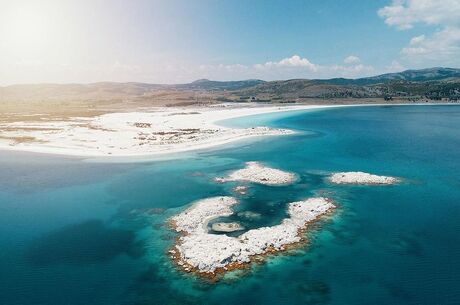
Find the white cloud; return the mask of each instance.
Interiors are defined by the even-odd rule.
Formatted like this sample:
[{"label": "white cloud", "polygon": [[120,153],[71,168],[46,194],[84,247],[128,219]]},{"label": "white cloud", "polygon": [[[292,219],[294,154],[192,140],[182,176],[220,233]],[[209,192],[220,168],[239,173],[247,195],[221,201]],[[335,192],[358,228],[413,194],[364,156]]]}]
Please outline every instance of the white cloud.
[{"label": "white cloud", "polygon": [[425,40],[426,36],[425,35],[421,35],[419,36],[413,37],[410,41],[410,45],[416,45],[423,42]]},{"label": "white cloud", "polygon": [[456,25],[460,24],[460,0],[394,0],[391,5],[386,6],[377,11],[380,16],[385,19],[385,23],[390,26],[394,26],[402,30],[413,28],[415,24],[420,23],[431,25]]},{"label": "white cloud", "polygon": [[292,57],[286,58],[283,59],[277,62],[270,61],[263,64],[257,64],[253,66],[258,69],[269,68],[278,68],[282,67],[293,68],[303,68],[307,69],[311,71],[316,71],[318,67],[314,64],[310,62],[307,58],[301,58],[301,57],[297,55],[293,55]]},{"label": "white cloud", "polygon": [[401,50],[403,55],[410,56],[417,56],[425,59],[445,61],[454,57],[456,58],[460,56],[460,28],[456,27],[446,27],[428,38],[423,35],[412,38],[409,45]]},{"label": "white cloud", "polygon": [[356,56],[352,55],[349,56],[344,59],[344,63],[347,64],[356,64],[361,62],[360,58]]},{"label": "white cloud", "polygon": [[344,59],[344,65],[339,64],[327,65],[321,65],[312,62],[306,58],[303,58],[297,55],[293,55],[293,56],[276,61],[271,61],[261,64],[252,65],[254,69],[263,76],[259,78],[267,79],[267,77],[273,79],[302,78],[330,78],[339,77],[354,78],[368,76],[376,72],[372,66],[361,64],[361,60],[356,56],[350,55]]},{"label": "white cloud", "polygon": [[296,67],[304,67],[312,70],[316,70],[316,65],[312,64],[309,60],[305,58],[301,58],[301,57],[297,55],[291,56],[293,57],[282,59],[278,64],[279,66]]},{"label": "white cloud", "polygon": [[351,65],[347,64],[346,66],[340,65],[326,66],[324,67],[325,71],[329,71],[333,73],[327,73],[329,74],[333,74],[337,75],[334,77],[339,77],[355,78],[363,76],[368,76],[374,73],[375,73],[375,69],[371,66],[360,64]]},{"label": "white cloud", "polygon": [[378,11],[378,14],[385,19],[385,23],[400,30],[406,30],[411,29],[418,24],[436,26],[436,31],[430,35],[423,34],[412,38],[407,46],[401,50],[403,58],[413,63],[419,63],[425,65],[460,65],[460,0],[394,0],[391,5],[386,6]]},{"label": "white cloud", "polygon": [[396,72],[400,72],[406,70],[406,68],[399,62],[395,60],[387,67],[385,72],[390,73]]}]

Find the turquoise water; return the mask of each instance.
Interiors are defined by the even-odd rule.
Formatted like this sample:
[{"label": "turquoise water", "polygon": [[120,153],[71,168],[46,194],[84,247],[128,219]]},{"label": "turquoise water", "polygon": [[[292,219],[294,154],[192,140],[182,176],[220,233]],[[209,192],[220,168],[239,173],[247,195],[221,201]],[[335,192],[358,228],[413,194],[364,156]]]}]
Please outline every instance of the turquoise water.
[{"label": "turquoise water", "polygon": [[[460,159],[460,106],[386,106],[344,108],[250,117],[224,123],[245,126],[264,124],[298,130],[296,135],[247,141],[208,151],[187,155],[177,160],[130,163],[107,163],[23,153],[0,152],[0,305],[21,304],[255,304],[460,304]],[[260,219],[248,219],[235,215],[231,218],[240,221],[248,228],[277,224],[284,216],[287,202],[318,195],[326,195],[334,199],[339,207],[336,214],[308,232],[309,244],[301,249],[277,256],[240,274],[233,274],[214,284],[177,271],[165,253],[173,243],[176,235],[165,226],[165,220],[196,199],[219,195],[231,195],[232,184],[215,184],[212,179],[253,160],[298,173],[299,179],[295,185],[281,187],[251,186],[248,196],[242,196],[237,210],[261,213]],[[406,178],[401,185],[381,187],[359,186],[334,186],[325,182],[324,177],[331,171],[358,170]]]}]

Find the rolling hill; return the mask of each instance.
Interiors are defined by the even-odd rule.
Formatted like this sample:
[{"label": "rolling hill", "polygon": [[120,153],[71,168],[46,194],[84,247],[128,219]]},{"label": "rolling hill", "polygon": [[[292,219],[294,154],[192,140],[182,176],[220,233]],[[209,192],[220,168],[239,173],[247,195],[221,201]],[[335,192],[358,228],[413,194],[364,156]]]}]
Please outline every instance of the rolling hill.
[{"label": "rolling hill", "polygon": [[197,94],[204,95],[207,99],[217,101],[299,101],[303,99],[316,98],[328,99],[335,98],[406,98],[439,100],[440,99],[460,99],[460,69],[448,68],[431,68],[418,70],[408,70],[401,72],[356,79],[335,78],[331,79],[297,79],[274,81],[252,80],[230,81],[216,81],[201,79],[191,83],[170,85],[129,82],[123,83],[105,82],[86,84],[42,84],[16,85],[0,87],[0,102],[31,101],[108,101],[115,100],[119,101],[154,100],[161,96],[169,95],[171,99],[188,100],[192,101],[197,99]]}]

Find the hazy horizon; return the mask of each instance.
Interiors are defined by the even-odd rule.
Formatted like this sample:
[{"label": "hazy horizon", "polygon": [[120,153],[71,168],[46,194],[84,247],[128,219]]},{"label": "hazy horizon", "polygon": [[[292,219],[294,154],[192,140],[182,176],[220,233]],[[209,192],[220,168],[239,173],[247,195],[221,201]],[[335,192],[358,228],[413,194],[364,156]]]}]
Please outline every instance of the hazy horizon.
[{"label": "hazy horizon", "polygon": [[412,69],[436,67],[460,68],[460,0],[439,1],[389,0],[347,2],[343,1],[229,1],[150,1],[123,2],[102,0],[94,1],[62,1],[0,0],[0,85],[57,83],[134,82],[156,84],[180,84],[202,79],[228,81],[252,79],[273,80],[296,79],[358,78]]},{"label": "hazy horizon", "polygon": [[[357,77],[353,78],[339,77],[332,77],[330,78],[300,78],[278,79],[269,80],[259,79],[236,79],[232,80],[226,79],[205,79],[207,78],[196,79],[189,82],[175,83],[157,83],[134,81],[104,81],[104,80],[92,82],[52,82],[30,83],[17,83],[6,85],[0,85],[0,87],[16,86],[20,86],[49,85],[82,85],[101,84],[105,83],[120,84],[124,84],[133,83],[153,85],[171,86],[184,84],[188,84],[200,81],[225,82],[251,81],[251,80],[267,82],[276,81],[286,81],[299,79],[304,80],[328,80],[337,78],[352,79],[356,79],[367,78],[365,77]],[[427,67],[429,68],[415,69],[404,69],[404,70],[386,73],[385,74],[398,73],[413,70],[436,69],[457,69],[459,68],[443,67]],[[370,75],[366,77],[374,77],[379,76],[384,74],[378,74],[376,75]]]}]

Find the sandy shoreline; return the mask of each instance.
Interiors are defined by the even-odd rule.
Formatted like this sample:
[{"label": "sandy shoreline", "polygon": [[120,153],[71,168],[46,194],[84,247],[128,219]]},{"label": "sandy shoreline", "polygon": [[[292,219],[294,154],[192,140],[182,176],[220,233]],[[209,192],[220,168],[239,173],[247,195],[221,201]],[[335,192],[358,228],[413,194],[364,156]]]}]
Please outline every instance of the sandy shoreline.
[{"label": "sandy shoreline", "polygon": [[[89,158],[95,158],[167,156],[179,153],[206,149],[246,139],[259,137],[284,135],[294,133],[289,130],[258,126],[254,128],[233,128],[220,125],[219,122],[240,117],[272,113],[344,107],[377,106],[387,106],[384,104],[314,105],[274,106],[221,104],[213,106],[197,107],[155,107],[144,109],[138,112],[125,112],[109,113],[91,117],[75,117],[63,120],[21,121],[0,123],[0,150],[7,151],[18,151]],[[430,104],[389,104],[388,106],[408,105],[432,105]]]},{"label": "sandy shoreline", "polygon": [[294,133],[289,130],[260,126],[253,128],[233,128],[221,126],[218,122],[239,117],[270,113],[317,109],[333,107],[343,107],[344,105],[332,106],[324,105],[282,106],[278,107],[268,106],[236,106],[221,105],[212,107],[183,107],[179,108],[163,107],[157,107],[141,112],[123,112],[106,114],[89,118],[72,118],[66,121],[13,122],[0,125],[0,150],[20,151],[80,157],[124,157],[165,155],[209,148],[249,138],[284,135]]}]

